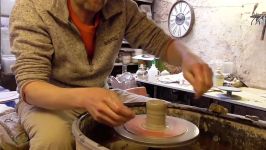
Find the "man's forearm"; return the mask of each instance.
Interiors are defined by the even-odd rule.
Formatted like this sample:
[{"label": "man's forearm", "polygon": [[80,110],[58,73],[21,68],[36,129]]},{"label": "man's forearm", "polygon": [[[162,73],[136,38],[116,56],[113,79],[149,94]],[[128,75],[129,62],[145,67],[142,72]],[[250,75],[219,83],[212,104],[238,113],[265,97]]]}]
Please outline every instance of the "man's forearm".
[{"label": "man's forearm", "polygon": [[163,57],[163,61],[164,60],[170,64],[173,65],[177,66],[181,66],[182,64],[183,59],[185,58],[187,54],[192,54],[187,46],[184,45],[183,42],[182,42],[178,40],[175,40],[170,42],[168,48],[166,50],[165,56]]},{"label": "man's forearm", "polygon": [[212,71],[210,67],[199,57],[191,52],[188,47],[185,46],[181,41],[175,40],[176,41],[171,41],[171,42],[168,46],[168,47],[164,56],[164,60],[170,64],[174,65],[178,65],[182,67],[182,71],[185,79],[192,85],[196,93],[196,98],[200,97],[203,93],[207,92],[212,86]]},{"label": "man's forearm", "polygon": [[83,108],[98,122],[103,123],[110,126],[117,126],[123,124],[134,117],[134,112],[124,105],[116,93],[111,91],[107,89],[97,87],[83,88],[61,88],[53,85],[46,82],[40,81],[34,81],[27,84],[24,88],[25,98],[27,102],[33,105],[44,108],[49,109],[55,110],[66,109]]},{"label": "man's forearm", "polygon": [[49,109],[65,109],[82,108],[82,99],[79,99],[76,92],[82,88],[61,88],[45,82],[41,81],[33,81],[25,86],[23,93],[24,93],[25,97],[24,97],[26,102],[33,105],[44,108]]}]

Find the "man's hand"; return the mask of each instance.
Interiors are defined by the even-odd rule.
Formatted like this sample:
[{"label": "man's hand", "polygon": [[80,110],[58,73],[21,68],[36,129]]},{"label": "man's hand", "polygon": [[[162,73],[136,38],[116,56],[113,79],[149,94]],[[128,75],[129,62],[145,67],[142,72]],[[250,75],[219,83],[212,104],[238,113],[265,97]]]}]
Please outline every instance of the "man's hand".
[{"label": "man's hand", "polygon": [[213,74],[209,66],[202,60],[197,56],[190,51],[190,50],[182,41],[178,40],[171,40],[164,56],[163,59],[170,64],[178,66],[182,66],[183,76],[184,74],[185,79],[189,81],[192,85],[196,93],[196,98],[198,98],[206,92],[212,87],[212,76]]},{"label": "man's hand", "polygon": [[212,79],[213,74],[212,71],[208,65],[202,60],[197,56],[191,53],[189,53],[183,57],[182,66],[183,74],[186,80],[188,80],[193,87],[196,93],[196,98],[198,98],[206,92],[213,86]]},{"label": "man's hand", "polygon": [[106,89],[100,88],[88,88],[90,89],[85,89],[81,91],[80,92],[81,96],[83,99],[82,101],[83,105],[96,121],[103,123],[110,126],[116,126],[120,125],[133,118],[135,114],[127,107],[126,107],[114,92]]},{"label": "man's hand", "polygon": [[43,108],[48,109],[54,110],[75,109],[85,108],[92,116],[96,121],[103,123],[110,126],[116,126],[120,125],[133,118],[135,114],[128,107],[124,106],[122,102],[116,94],[112,91],[102,88],[62,88],[43,81],[36,80],[29,83],[25,85],[23,93],[25,94],[24,99],[26,101],[30,104]]}]

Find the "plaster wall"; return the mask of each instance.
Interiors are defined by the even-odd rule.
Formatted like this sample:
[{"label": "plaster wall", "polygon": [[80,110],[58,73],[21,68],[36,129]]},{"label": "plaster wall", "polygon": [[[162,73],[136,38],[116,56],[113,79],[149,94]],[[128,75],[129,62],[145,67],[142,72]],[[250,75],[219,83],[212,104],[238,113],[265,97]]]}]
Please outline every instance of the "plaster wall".
[{"label": "plaster wall", "polygon": [[[218,62],[225,62],[230,61],[234,63],[234,72],[247,86],[266,89],[266,34],[264,41],[260,40],[263,25],[251,25],[251,19],[250,17],[252,13],[254,5],[257,1],[259,4],[256,13],[266,12],[266,0],[190,0],[186,0],[194,7],[195,17],[195,23],[191,32],[185,37],[181,39],[183,41],[190,47],[193,52],[201,56],[204,60],[210,64]],[[154,21],[168,33],[168,23],[167,23],[169,12],[172,6],[177,0],[155,0],[154,9]]]}]

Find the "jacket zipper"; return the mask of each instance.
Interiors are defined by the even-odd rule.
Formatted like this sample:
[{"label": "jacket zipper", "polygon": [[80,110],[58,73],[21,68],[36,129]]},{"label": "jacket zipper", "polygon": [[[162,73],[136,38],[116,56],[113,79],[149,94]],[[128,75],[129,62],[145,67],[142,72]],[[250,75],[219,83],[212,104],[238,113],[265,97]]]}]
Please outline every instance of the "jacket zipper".
[{"label": "jacket zipper", "polygon": [[[68,21],[68,23],[72,29],[73,29],[77,32],[81,39],[81,35],[79,31],[74,24],[70,21]],[[87,57],[90,68],[89,67],[90,71],[92,71],[92,59],[88,57]]]}]

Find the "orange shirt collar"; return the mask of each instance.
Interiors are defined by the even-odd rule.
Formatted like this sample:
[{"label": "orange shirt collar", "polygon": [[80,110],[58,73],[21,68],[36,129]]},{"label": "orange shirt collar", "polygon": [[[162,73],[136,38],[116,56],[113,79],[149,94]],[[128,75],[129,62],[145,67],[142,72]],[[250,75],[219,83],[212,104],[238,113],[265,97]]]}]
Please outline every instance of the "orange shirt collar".
[{"label": "orange shirt collar", "polygon": [[94,25],[88,25],[82,22],[75,12],[74,11],[70,4],[71,4],[71,0],[69,0],[67,1],[68,5],[69,12],[70,18],[71,18],[73,23],[77,26],[78,26],[78,29],[87,32],[85,31],[89,31],[93,29],[97,28],[100,22],[100,18],[99,14],[96,15],[95,18],[96,16],[95,20]]}]

